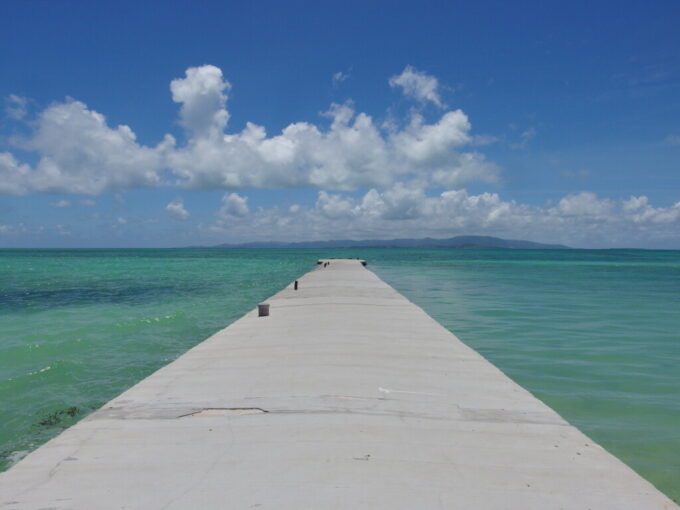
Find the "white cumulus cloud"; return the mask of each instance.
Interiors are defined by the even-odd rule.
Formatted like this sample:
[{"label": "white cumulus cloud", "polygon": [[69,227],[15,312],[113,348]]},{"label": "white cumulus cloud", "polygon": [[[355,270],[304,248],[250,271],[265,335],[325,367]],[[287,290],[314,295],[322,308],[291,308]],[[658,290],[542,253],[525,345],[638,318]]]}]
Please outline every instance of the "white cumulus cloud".
[{"label": "white cumulus cloud", "polygon": [[211,65],[187,68],[185,78],[176,79],[171,82],[170,86],[173,101],[181,103],[180,118],[180,124],[188,130],[192,136],[199,138],[212,137],[221,135],[229,120],[229,114],[226,109],[227,94],[231,87],[228,81],[224,80],[222,72],[219,68]]},{"label": "white cumulus cloud", "polygon": [[343,198],[339,195],[334,194],[330,194],[324,191],[319,191],[318,198],[316,204],[316,208],[324,217],[332,219],[346,219],[350,218],[358,213],[359,209],[354,205],[352,200]]},{"label": "white cumulus cloud", "polygon": [[183,221],[189,218],[190,214],[186,209],[183,202],[182,198],[177,198],[171,202],[166,205],[166,210],[172,218]]},{"label": "white cumulus cloud", "polygon": [[222,201],[222,206],[217,214],[220,218],[225,219],[242,218],[247,216],[250,212],[247,202],[247,197],[243,197],[236,193],[228,193],[223,196]]},{"label": "white cumulus cloud", "polygon": [[[304,122],[291,123],[277,134],[268,135],[264,127],[250,122],[240,132],[226,132],[229,116],[227,101],[231,85],[216,66],[206,65],[187,69],[185,76],[171,81],[172,100],[180,104],[179,121],[186,132],[186,143],[179,147],[169,134],[155,147],[139,144],[133,130],[127,125],[109,126],[104,115],[73,99],[50,105],[30,124],[35,128],[31,135],[13,140],[16,147],[37,153],[39,162],[33,167],[20,162],[10,152],[0,153],[0,194],[24,194],[38,192],[64,192],[95,195],[105,192],[155,186],[169,186],[202,189],[282,188],[313,187],[323,190],[353,190],[365,187],[387,188],[400,181],[413,180],[429,186],[463,186],[472,182],[493,182],[500,170],[481,154],[464,148],[475,145],[469,120],[461,110],[447,111],[431,123],[415,112],[401,122],[379,125],[367,113],[356,111],[352,103],[332,104],[324,116],[329,119],[327,126]],[[418,95],[438,102],[436,79],[407,67],[400,77],[391,80],[410,91],[419,82]]]},{"label": "white cumulus cloud", "polygon": [[0,175],[8,177],[4,184],[8,191],[17,194],[33,192],[66,192],[78,194],[98,194],[113,189],[127,189],[158,184],[163,152],[174,141],[168,138],[154,149],[137,144],[135,133],[127,125],[120,125],[114,128],[109,127],[104,116],[88,108],[84,103],[72,99],[62,103],[56,103],[43,110],[36,122],[36,129],[31,137],[13,141],[22,149],[38,152],[40,158],[35,168],[18,164],[9,153],[0,156]]},{"label": "white cumulus cloud", "polygon": [[20,163],[16,159],[13,154],[3,151],[0,155],[0,194],[17,195],[25,194],[29,191],[28,180],[32,173],[29,165]]},{"label": "white cumulus cloud", "polygon": [[411,66],[407,66],[401,73],[390,78],[389,83],[391,87],[399,87],[407,97],[411,97],[421,102],[430,102],[441,108],[445,107],[440,97],[439,90],[439,83],[437,78],[426,73],[418,70]]},{"label": "white cumulus cloud", "polygon": [[556,208],[552,209],[552,212],[564,217],[576,216],[581,217],[587,217],[597,219],[605,219],[610,217],[615,204],[611,200],[605,199],[599,199],[594,193],[588,192],[582,192],[577,194],[573,194],[565,197],[560,200]]},{"label": "white cumulus cloud", "polygon": [[467,116],[460,110],[445,113],[437,122],[429,124],[418,114],[413,114],[404,128],[382,131],[367,113],[358,113],[348,104],[333,104],[326,114],[332,122],[327,130],[306,122],[290,124],[277,135],[269,137],[264,127],[249,122],[240,133],[215,137],[195,138],[185,147],[171,151],[167,157],[168,166],[187,188],[214,189],[312,187],[328,190],[350,190],[370,186],[385,187],[407,178],[422,180],[432,186],[445,184],[459,186],[477,181],[494,182],[499,170],[497,166],[487,162],[481,154],[460,149],[471,141],[469,133],[471,127]]}]

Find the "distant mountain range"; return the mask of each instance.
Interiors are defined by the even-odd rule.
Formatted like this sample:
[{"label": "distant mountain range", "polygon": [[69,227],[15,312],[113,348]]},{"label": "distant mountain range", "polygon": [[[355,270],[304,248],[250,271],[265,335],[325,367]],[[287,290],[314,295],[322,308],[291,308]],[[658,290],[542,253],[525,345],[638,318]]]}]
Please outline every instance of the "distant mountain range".
[{"label": "distant mountain range", "polygon": [[545,244],[522,240],[508,240],[494,237],[482,236],[457,236],[452,238],[442,239],[425,238],[421,239],[364,240],[339,240],[295,242],[288,243],[284,242],[254,242],[238,244],[222,244],[210,247],[226,249],[234,248],[307,249],[344,248],[454,248],[458,249],[473,248],[528,249],[570,249],[565,245]]}]

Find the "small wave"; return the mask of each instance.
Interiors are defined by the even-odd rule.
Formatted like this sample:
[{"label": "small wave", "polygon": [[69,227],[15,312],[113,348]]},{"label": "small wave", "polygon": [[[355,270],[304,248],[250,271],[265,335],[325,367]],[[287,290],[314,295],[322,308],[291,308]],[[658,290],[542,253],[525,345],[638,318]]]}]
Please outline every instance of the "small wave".
[{"label": "small wave", "polygon": [[27,373],[28,376],[36,375],[36,374],[48,371],[49,370],[53,367],[50,366],[47,366],[38,370]]}]

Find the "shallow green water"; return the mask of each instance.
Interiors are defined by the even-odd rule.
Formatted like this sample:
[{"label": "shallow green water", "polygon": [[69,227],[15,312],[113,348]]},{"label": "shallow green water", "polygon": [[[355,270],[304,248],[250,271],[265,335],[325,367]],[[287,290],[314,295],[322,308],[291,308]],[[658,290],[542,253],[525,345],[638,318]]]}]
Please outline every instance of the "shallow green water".
[{"label": "shallow green water", "polygon": [[0,469],[177,356],[237,318],[307,270],[322,256],[365,257],[374,271],[512,377],[676,500],[680,497],[680,252],[628,251],[362,250],[140,250],[0,251]]}]

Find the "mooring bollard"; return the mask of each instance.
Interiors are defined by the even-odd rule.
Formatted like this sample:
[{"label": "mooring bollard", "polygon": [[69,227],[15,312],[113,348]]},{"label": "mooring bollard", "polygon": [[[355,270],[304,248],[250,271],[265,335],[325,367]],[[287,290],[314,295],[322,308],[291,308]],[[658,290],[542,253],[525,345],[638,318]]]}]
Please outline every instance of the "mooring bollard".
[{"label": "mooring bollard", "polygon": [[294,285],[294,290],[298,290],[298,280],[295,280]]},{"label": "mooring bollard", "polygon": [[258,304],[258,316],[261,317],[265,316],[269,316],[269,309],[270,305],[267,303],[260,303],[262,304]]}]

